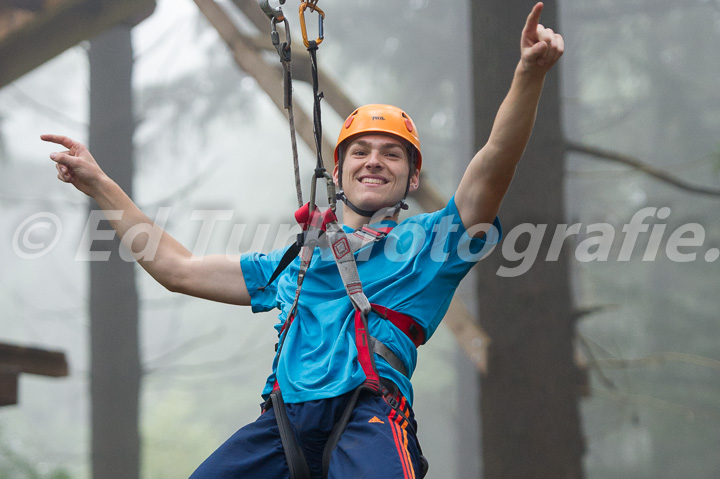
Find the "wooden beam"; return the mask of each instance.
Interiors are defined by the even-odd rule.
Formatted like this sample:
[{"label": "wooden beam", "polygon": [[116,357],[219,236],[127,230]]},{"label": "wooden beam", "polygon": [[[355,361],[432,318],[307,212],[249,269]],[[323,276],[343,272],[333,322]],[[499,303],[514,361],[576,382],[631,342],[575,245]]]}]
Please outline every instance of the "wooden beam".
[{"label": "wooden beam", "polygon": [[[276,68],[267,64],[262,55],[255,47],[251,36],[240,32],[224,10],[213,0],[194,0],[199,9],[223,39],[232,52],[235,61],[241,70],[254,77],[259,85],[266,93],[281,112],[287,116],[287,112],[284,108],[284,97],[282,81],[282,76]],[[302,140],[314,150],[315,145],[311,118],[302,110],[296,107],[294,114],[297,133]],[[323,138],[322,151],[324,158],[332,158],[334,148],[327,140]]]},{"label": "wooden beam", "polygon": [[6,37],[21,30],[26,24],[33,21],[39,11],[40,12],[55,9],[60,5],[66,2],[76,0],[34,0],[40,3],[39,8],[25,8],[31,5],[20,5],[24,0],[0,0],[0,43]]},{"label": "wooden beam", "polygon": [[[325,101],[336,111],[342,119],[351,114],[357,106],[346,94],[344,90],[335,83],[324,69],[319,67],[318,72],[319,83],[323,92]],[[270,38],[270,21],[258,5],[257,0],[233,0],[233,2],[254,25],[261,32],[266,35],[267,45],[271,45]],[[305,52],[303,42],[299,40],[294,42],[292,51],[293,77],[302,81],[311,83],[309,55]],[[297,12],[293,7],[286,11]]]},{"label": "wooden beam", "polygon": [[35,348],[23,347],[0,343],[0,366],[7,367],[17,368],[19,372],[46,376],[59,377],[68,375],[68,365],[64,353]]},{"label": "wooden beam", "polygon": [[20,29],[4,37],[0,42],[0,87],[6,85],[80,42],[91,38],[116,25],[130,22],[134,25],[151,14],[155,7],[155,0],[69,0],[56,7],[38,13]]},{"label": "wooden beam", "polygon": [[240,9],[245,17],[253,23],[253,24],[261,33],[266,34],[268,39],[271,31],[271,24],[270,20],[260,7],[257,0],[232,0],[235,5]]},{"label": "wooden beam", "polygon": [[35,12],[43,10],[44,4],[44,0],[3,0],[0,4],[7,4],[19,9],[31,11]]},{"label": "wooden beam", "polygon": [[19,368],[0,365],[0,406],[4,406],[13,405],[18,403],[18,384]]}]

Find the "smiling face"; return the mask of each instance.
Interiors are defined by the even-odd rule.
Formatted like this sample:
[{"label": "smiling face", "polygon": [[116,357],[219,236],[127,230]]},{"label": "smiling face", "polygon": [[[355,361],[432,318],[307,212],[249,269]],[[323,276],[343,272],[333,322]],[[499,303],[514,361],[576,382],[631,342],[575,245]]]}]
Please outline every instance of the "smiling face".
[{"label": "smiling face", "polygon": [[[342,187],[348,199],[359,208],[372,211],[394,206],[405,197],[410,169],[408,153],[403,141],[391,135],[379,134],[365,134],[352,139],[345,150],[342,162]],[[414,191],[418,185],[419,173],[416,169],[410,177],[410,183],[408,193]],[[334,181],[338,184],[339,169],[336,165],[334,172]]]}]

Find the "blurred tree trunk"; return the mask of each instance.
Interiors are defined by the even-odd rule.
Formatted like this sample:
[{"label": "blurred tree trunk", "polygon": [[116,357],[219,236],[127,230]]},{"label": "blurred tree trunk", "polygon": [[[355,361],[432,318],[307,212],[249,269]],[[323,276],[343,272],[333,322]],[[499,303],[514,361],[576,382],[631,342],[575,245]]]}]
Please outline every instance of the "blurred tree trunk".
[{"label": "blurred tree trunk", "polygon": [[[573,344],[575,332],[567,257],[553,262],[544,260],[555,226],[565,222],[563,169],[564,164],[558,65],[547,78],[534,133],[500,213],[506,234],[518,224],[547,225],[544,241],[530,271],[515,278],[504,278],[495,274],[503,260],[499,249],[480,263],[478,291],[481,322],[491,337],[487,377],[482,377],[480,398],[483,475],[485,479],[515,478],[532,479],[574,479],[583,477],[582,458],[584,447],[579,414],[579,372],[573,360]],[[478,148],[487,140],[496,111],[505,95],[519,58],[520,33],[533,2],[492,0],[472,3],[475,140]],[[557,24],[557,1],[546,1],[541,23],[561,31]],[[528,234],[523,234],[514,249],[521,252],[528,246]]]},{"label": "blurred tree trunk", "polygon": [[[90,370],[92,449],[92,469],[94,479],[135,479],[139,477],[140,447],[138,424],[141,371],[138,340],[138,304],[133,263],[123,261],[119,255],[119,241],[116,236],[113,241],[96,241],[92,244],[97,251],[111,251],[109,260],[90,262],[90,305],[91,315],[90,338]],[[90,70],[90,149],[108,175],[132,196],[134,118],[131,83],[133,64],[133,55],[130,26],[118,26],[100,35],[90,42],[89,58]]]}]

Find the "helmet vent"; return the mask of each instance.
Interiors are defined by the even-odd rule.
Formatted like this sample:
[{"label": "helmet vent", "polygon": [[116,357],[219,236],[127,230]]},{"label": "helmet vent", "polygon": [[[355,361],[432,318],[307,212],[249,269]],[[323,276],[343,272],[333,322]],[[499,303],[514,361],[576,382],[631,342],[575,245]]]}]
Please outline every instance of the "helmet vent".
[{"label": "helmet vent", "polygon": [[[405,120],[405,125],[408,131],[411,132],[413,131],[413,127],[412,123],[409,118],[406,117]],[[405,116],[404,114],[403,116]]]},{"label": "helmet vent", "polygon": [[404,111],[401,111],[401,115],[404,119],[404,120],[405,125],[408,132],[412,132],[414,128],[412,123],[410,119]]}]

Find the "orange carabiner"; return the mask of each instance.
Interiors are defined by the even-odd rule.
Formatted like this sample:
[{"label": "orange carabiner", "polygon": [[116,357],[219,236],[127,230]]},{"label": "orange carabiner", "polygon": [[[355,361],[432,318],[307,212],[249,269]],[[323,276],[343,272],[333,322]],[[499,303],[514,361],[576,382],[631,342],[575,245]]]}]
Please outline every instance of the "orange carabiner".
[{"label": "orange carabiner", "polygon": [[321,44],[324,38],[323,23],[325,16],[324,12],[316,5],[318,0],[302,2],[299,8],[299,12],[301,29],[304,44],[308,49],[310,46],[310,41],[308,40],[305,19],[304,13],[306,9],[310,8],[311,11],[315,11],[319,14],[318,27],[319,32],[318,37],[314,42],[315,46]]}]

